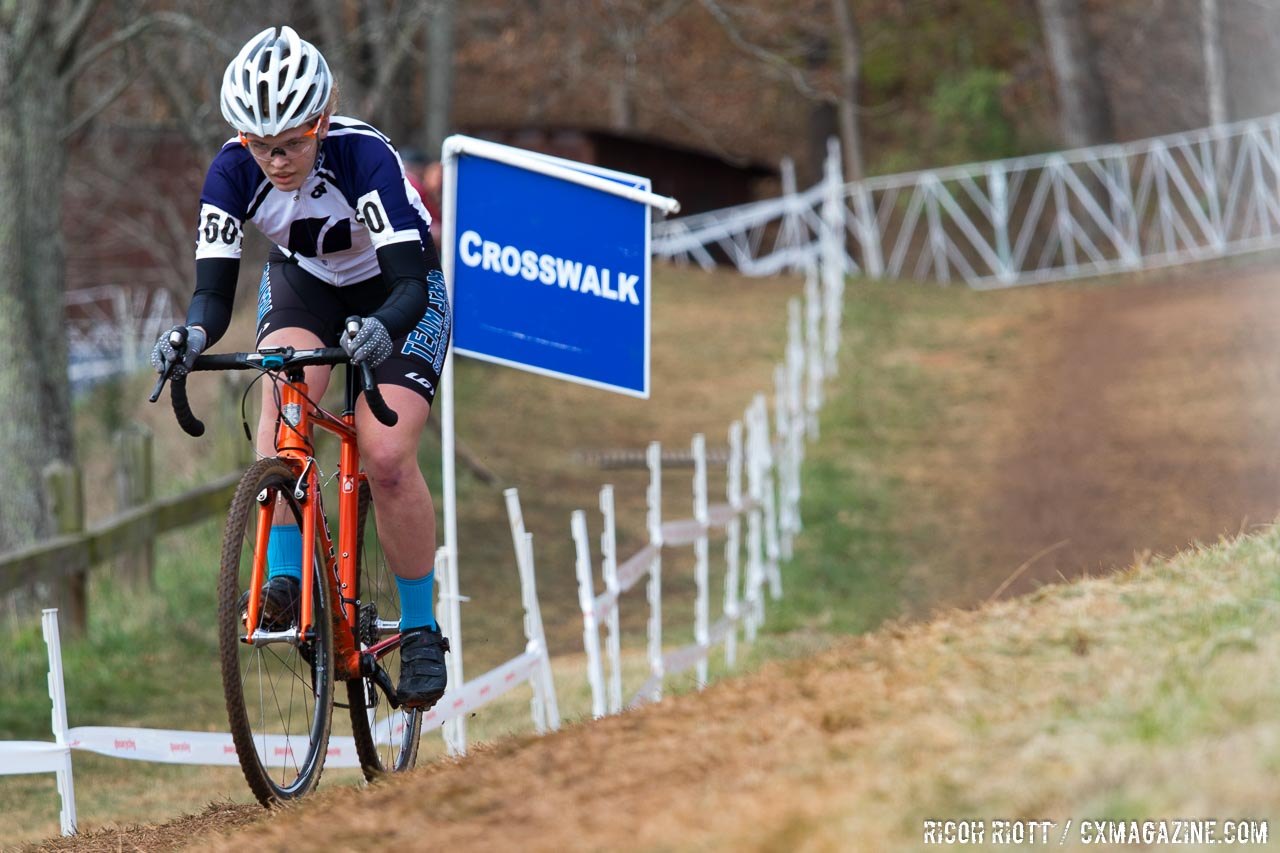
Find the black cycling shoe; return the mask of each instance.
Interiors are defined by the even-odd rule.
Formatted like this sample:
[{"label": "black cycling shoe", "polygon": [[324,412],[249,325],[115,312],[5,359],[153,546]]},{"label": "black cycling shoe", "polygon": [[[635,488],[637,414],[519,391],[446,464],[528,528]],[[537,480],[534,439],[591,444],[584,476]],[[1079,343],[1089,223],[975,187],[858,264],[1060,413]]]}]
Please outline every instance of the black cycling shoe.
[{"label": "black cycling shoe", "polygon": [[[283,631],[291,627],[297,619],[299,611],[300,581],[290,576],[282,575],[267,579],[262,588],[262,600],[259,627],[267,631]],[[239,605],[242,621],[247,623],[248,591],[246,590],[240,597]]]},{"label": "black cycling shoe", "polygon": [[445,692],[447,680],[444,653],[449,650],[448,639],[442,636],[438,629],[423,627],[403,631],[400,648],[401,661],[399,685],[396,694],[397,701],[403,706],[425,710],[435,705]]}]

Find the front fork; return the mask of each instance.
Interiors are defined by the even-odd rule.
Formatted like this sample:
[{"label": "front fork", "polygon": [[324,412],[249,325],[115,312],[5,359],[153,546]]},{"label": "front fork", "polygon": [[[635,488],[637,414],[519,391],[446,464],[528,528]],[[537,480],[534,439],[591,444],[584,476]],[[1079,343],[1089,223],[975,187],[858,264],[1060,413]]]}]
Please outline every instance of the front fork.
[{"label": "front fork", "polygon": [[[391,679],[379,662],[381,657],[399,644],[399,635],[382,640],[362,652],[357,643],[360,600],[355,597],[360,526],[358,499],[360,475],[342,474],[339,501],[341,561],[337,557],[327,522],[316,524],[323,512],[314,460],[309,457],[294,487],[294,497],[301,505],[302,566],[315,566],[316,537],[319,532],[326,560],[325,582],[329,585],[330,614],[334,644],[335,671],[338,679],[370,678],[385,695],[392,708],[398,707]],[[259,511],[247,613],[247,625],[258,625],[261,612],[261,590],[267,575],[266,552],[276,509],[276,497],[266,489],[258,495]],[[304,571],[301,578],[299,626],[295,641],[302,643],[313,639],[314,572]],[[245,635],[245,643],[257,643],[278,640],[257,629]],[[344,446],[344,470],[355,470],[355,459],[345,459],[347,451]]]}]

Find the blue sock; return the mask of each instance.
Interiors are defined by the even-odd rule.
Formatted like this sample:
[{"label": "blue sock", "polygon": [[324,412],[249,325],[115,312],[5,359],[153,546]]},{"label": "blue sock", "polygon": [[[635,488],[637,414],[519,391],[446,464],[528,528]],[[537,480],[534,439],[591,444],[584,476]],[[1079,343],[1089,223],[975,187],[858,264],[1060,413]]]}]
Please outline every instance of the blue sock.
[{"label": "blue sock", "polygon": [[288,576],[301,581],[302,546],[301,531],[296,524],[272,525],[267,549],[268,579],[280,576]]},{"label": "blue sock", "polygon": [[433,612],[434,586],[434,570],[422,578],[410,580],[396,576],[396,582],[399,594],[401,610],[400,629],[404,630],[426,626],[436,631],[437,627]]}]

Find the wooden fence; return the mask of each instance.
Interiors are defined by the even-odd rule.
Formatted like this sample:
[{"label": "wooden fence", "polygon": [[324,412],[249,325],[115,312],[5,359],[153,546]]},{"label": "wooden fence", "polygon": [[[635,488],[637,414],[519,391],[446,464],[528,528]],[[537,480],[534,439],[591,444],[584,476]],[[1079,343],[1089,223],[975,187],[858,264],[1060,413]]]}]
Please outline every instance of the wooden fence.
[{"label": "wooden fence", "polygon": [[162,534],[225,513],[242,471],[232,472],[187,493],[161,499],[154,498],[154,469],[151,433],[143,427],[133,426],[116,435],[116,490],[120,512],[92,525],[85,525],[85,497],[81,470],[64,463],[54,463],[45,469],[45,490],[50,499],[54,537],[0,556],[0,595],[41,583],[52,586],[66,625],[72,632],[83,632],[87,621],[86,583],[89,568],[115,559],[121,576],[128,582],[147,587],[153,580],[155,539]]}]

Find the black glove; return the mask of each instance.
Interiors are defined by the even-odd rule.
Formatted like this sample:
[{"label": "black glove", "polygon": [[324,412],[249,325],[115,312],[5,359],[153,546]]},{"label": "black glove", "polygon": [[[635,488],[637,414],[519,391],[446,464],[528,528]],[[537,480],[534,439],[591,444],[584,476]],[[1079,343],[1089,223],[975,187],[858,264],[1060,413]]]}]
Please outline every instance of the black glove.
[{"label": "black glove", "polygon": [[[170,364],[174,365],[170,378],[179,379],[185,377],[194,364],[196,358],[203,350],[207,341],[206,332],[199,326],[186,327],[179,325],[165,332],[156,343],[151,354],[151,364],[158,373],[164,373]],[[175,349],[170,339],[174,332],[185,332],[187,342]]]},{"label": "black glove", "polygon": [[363,318],[358,332],[353,336],[349,329],[344,330],[340,338],[340,344],[351,357],[353,364],[367,364],[372,368],[377,367],[392,354],[392,341],[384,324],[375,317]]}]

